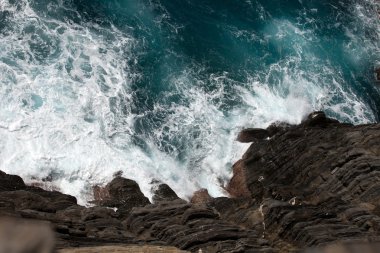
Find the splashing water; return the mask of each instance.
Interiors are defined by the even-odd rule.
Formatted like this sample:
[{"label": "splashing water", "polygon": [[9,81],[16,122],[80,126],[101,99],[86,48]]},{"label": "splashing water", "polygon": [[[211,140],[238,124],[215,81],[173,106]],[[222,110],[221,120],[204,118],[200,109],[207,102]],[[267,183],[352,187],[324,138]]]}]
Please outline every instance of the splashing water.
[{"label": "splashing water", "polygon": [[323,1],[262,1],[162,0],[113,0],[109,1],[61,0],[0,0],[0,163],[0,170],[20,175],[28,182],[45,181],[66,193],[75,195],[83,205],[91,198],[91,186],[108,182],[116,171],[123,171],[123,176],[136,180],[149,197],[151,179],[158,179],[167,183],[182,197],[186,197],[199,188],[208,188],[212,195],[219,196],[224,194],[220,185],[230,177],[231,166],[241,155],[246,146],[235,142],[236,134],[244,127],[265,127],[275,121],[298,123],[312,110],[325,110],[330,117],[357,124],[379,121],[380,92],[373,82],[373,67],[380,64],[379,52],[380,24],[378,13],[380,4],[374,0],[339,3]]}]

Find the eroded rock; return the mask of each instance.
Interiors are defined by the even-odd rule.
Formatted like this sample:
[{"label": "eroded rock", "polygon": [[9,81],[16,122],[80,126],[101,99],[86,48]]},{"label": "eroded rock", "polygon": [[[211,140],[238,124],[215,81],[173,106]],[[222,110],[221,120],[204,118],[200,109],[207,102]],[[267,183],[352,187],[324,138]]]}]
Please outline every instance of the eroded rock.
[{"label": "eroded rock", "polygon": [[179,199],[179,198],[175,192],[166,184],[159,184],[154,186],[153,186],[152,190],[153,194],[154,194],[152,199],[154,203],[156,203],[162,201],[170,201],[174,200]]},{"label": "eroded rock", "polygon": [[149,199],[142,193],[139,186],[135,181],[121,177],[115,177],[103,190],[102,198],[98,199],[97,202],[98,205],[109,207],[113,207],[117,208],[117,212],[122,216],[126,216],[133,207],[145,206],[150,203]]},{"label": "eroded rock", "polygon": [[191,203],[196,204],[204,204],[209,202],[213,199],[209,194],[207,189],[201,189],[195,192],[194,193],[190,201]]},{"label": "eroded rock", "polygon": [[[227,188],[231,196],[238,198],[251,198],[256,202],[245,209],[253,214],[254,220],[242,212],[242,224],[249,227],[257,225],[257,210],[261,214],[265,228],[264,237],[270,237],[276,247],[285,247],[302,248],[306,246],[317,246],[344,240],[352,241],[379,240],[379,215],[377,211],[380,204],[380,181],[375,175],[380,173],[380,124],[371,125],[355,126],[348,124],[342,124],[335,120],[329,118],[322,112],[311,113],[299,126],[290,126],[277,132],[267,141],[252,144],[241,160],[234,165],[234,175]],[[237,217],[230,211],[226,211],[232,214],[231,222],[238,222]],[[228,210],[228,204],[223,205]]]}]

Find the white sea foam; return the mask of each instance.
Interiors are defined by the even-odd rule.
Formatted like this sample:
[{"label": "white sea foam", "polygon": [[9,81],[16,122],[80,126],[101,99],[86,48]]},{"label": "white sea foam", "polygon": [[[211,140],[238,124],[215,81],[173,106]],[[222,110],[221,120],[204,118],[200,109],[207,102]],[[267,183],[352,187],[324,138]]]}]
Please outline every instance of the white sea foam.
[{"label": "white sea foam", "polygon": [[[2,141],[2,149],[0,153],[0,166],[4,171],[21,175],[29,181],[33,178],[41,179],[48,176],[53,172],[60,176],[54,183],[64,191],[80,197],[82,204],[87,197],[85,187],[109,179],[115,170],[123,169],[128,165],[129,155],[136,157],[143,157],[143,153],[136,150],[134,154],[124,154],[108,145],[103,136],[117,130],[111,128],[114,120],[109,103],[109,98],[114,97],[121,93],[127,99],[129,95],[127,91],[132,77],[128,75],[128,67],[125,63],[123,52],[127,52],[133,43],[133,39],[112,27],[108,31],[89,23],[84,26],[40,18],[31,8],[28,1],[22,1],[17,10],[8,1],[2,0],[1,8],[12,13],[12,32],[0,38],[0,48],[1,68],[6,75],[1,75],[0,104],[0,134]],[[144,171],[134,171],[135,177],[146,178]],[[34,48],[34,43],[44,47]],[[112,40],[106,39],[107,35],[112,36]],[[125,125],[125,131],[131,126]]]}]

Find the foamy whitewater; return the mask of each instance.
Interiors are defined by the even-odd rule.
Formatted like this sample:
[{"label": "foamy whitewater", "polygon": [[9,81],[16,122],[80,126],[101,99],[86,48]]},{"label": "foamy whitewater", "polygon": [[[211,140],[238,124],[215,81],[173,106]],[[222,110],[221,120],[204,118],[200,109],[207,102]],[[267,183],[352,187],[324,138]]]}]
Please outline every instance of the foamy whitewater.
[{"label": "foamy whitewater", "polygon": [[168,184],[182,197],[186,198],[199,188],[207,188],[213,197],[224,195],[222,185],[230,178],[232,165],[248,147],[235,141],[238,132],[245,127],[265,127],[277,120],[297,124],[312,110],[324,110],[329,116],[354,124],[378,122],[380,114],[380,93],[373,80],[373,69],[380,64],[380,4],[377,0],[324,1],[315,0],[305,1],[249,0],[243,1],[179,0],[0,0],[0,170],[22,176],[27,183],[39,182],[46,188],[57,189],[77,197],[81,205],[92,199],[92,186],[109,182],[116,171],[122,171],[124,176],[137,181],[146,195],[150,196],[151,180],[157,179]]}]

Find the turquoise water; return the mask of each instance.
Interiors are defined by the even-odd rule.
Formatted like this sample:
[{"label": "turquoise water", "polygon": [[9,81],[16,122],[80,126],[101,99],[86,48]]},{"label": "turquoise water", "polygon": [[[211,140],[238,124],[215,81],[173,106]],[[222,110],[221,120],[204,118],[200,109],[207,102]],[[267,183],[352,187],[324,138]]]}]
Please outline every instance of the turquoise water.
[{"label": "turquoise water", "polygon": [[56,187],[79,198],[83,204],[91,197],[91,185],[107,182],[116,171],[123,170],[124,176],[137,180],[148,196],[152,178],[167,182],[183,197],[204,186],[215,196],[224,194],[220,186],[230,178],[230,167],[242,154],[246,146],[235,142],[236,134],[244,127],[265,127],[275,121],[300,122],[305,115],[314,110],[324,110],[330,116],[346,122],[361,123],[378,122],[380,118],[380,93],[374,82],[373,68],[380,65],[379,45],[380,37],[379,3],[375,0],[326,1],[266,0],[231,1],[227,0],[46,0],[0,0],[0,133],[0,170],[21,175],[28,181],[47,181],[45,187]]}]

